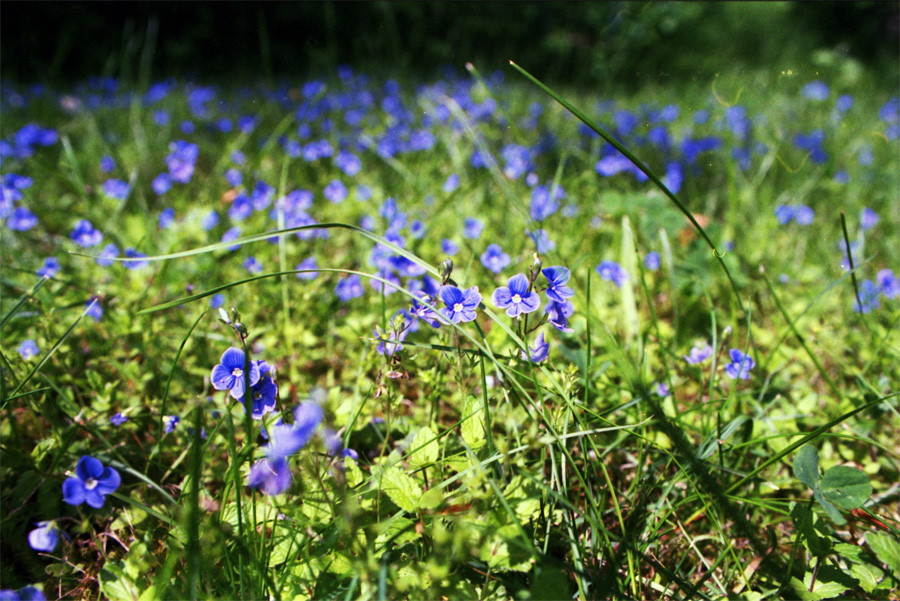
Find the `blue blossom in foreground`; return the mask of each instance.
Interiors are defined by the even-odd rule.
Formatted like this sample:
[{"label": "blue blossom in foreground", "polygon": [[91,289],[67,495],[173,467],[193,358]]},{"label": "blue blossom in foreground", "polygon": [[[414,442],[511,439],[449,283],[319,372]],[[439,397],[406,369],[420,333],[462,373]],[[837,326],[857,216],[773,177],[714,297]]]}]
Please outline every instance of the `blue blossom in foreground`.
[{"label": "blue blossom in foreground", "polygon": [[403,348],[403,341],[411,330],[409,327],[410,321],[406,320],[402,328],[398,331],[393,327],[389,327],[387,331],[383,331],[378,325],[374,329],[374,338],[378,343],[376,347],[376,352],[380,355],[388,357],[393,356],[395,352]]},{"label": "blue blossom in foreground", "polygon": [[559,196],[559,188],[554,189],[557,193],[551,195],[551,191],[542,184],[533,188],[530,201],[530,217],[536,221],[542,221],[557,211],[559,206],[557,199]]},{"label": "blue blossom in foreground", "polygon": [[179,417],[175,415],[168,415],[163,418],[164,433],[170,433],[174,431],[180,421]]},{"label": "blue blossom in foreground", "polygon": [[264,181],[261,180],[257,182],[251,195],[251,202],[253,210],[258,211],[262,211],[270,205],[275,194],[275,188]]},{"label": "blue blossom in foreground", "polygon": [[[252,419],[257,420],[261,419],[266,414],[273,411],[275,407],[278,388],[274,380],[274,368],[265,361],[258,360],[253,362],[260,375],[259,380],[256,384],[251,387],[252,404],[251,415]],[[240,399],[242,404],[246,405],[246,395]]]},{"label": "blue blossom in foreground", "polygon": [[28,339],[22,342],[17,349],[17,351],[24,360],[28,360],[39,354],[39,349],[34,340]]},{"label": "blue blossom in foreground", "polygon": [[493,273],[499,273],[510,264],[511,260],[509,255],[503,252],[501,248],[498,244],[493,243],[488,246],[486,250],[480,257],[482,265]]},{"label": "blue blossom in foreground", "polygon": [[[262,458],[252,466],[248,474],[247,485],[251,488],[259,489],[271,496],[280,494],[288,489],[292,482],[292,477],[286,457],[275,456]],[[287,426],[274,426],[273,429]]]},{"label": "blue blossom in foreground", "polygon": [[529,282],[527,277],[520,273],[509,278],[507,286],[498,287],[492,294],[492,302],[497,308],[505,309],[508,316],[514,318],[522,314],[530,313],[538,309],[541,303],[539,295],[534,291],[529,291]]},{"label": "blue blossom in foreground", "polygon": [[128,196],[130,192],[130,186],[127,182],[117,179],[109,179],[103,183],[103,191],[106,196],[112,199],[119,200],[125,200]]},{"label": "blue blossom in foreground", "polygon": [[542,269],[541,273],[548,280],[548,287],[545,292],[549,299],[558,303],[564,303],[570,298],[574,296],[574,291],[566,285],[571,277],[569,269],[561,266],[553,266]]},{"label": "blue blossom in foreground", "polygon": [[548,316],[548,322],[555,328],[560,331],[567,333],[573,332],[573,329],[568,327],[568,318],[574,314],[574,306],[572,302],[568,300],[562,303],[551,300],[545,307],[544,311]]},{"label": "blue blossom in foreground", "polygon": [[307,401],[296,407],[294,414],[294,423],[290,425],[278,424],[271,427],[269,431],[269,443],[261,449],[266,456],[252,466],[248,475],[248,486],[260,489],[267,494],[276,495],[285,491],[290,487],[292,480],[287,458],[305,446],[311,439],[324,417],[324,412],[317,402]]},{"label": "blue blossom in foreground", "polygon": [[603,280],[610,281],[620,288],[624,282],[628,281],[628,275],[621,266],[616,262],[607,260],[598,265],[595,269]]},{"label": "blue blossom in foreground", "polygon": [[51,521],[42,521],[35,524],[39,527],[30,531],[28,535],[29,546],[34,550],[48,553],[53,551],[58,546],[59,540],[59,531],[55,523]]},{"label": "blue blossom in foreground", "polygon": [[85,315],[91,317],[96,322],[100,320],[103,314],[103,309],[98,297],[93,297],[85,303]]},{"label": "blue blossom in foreground", "polygon": [[117,246],[113,243],[108,243],[101,251],[96,260],[97,264],[104,267],[108,267],[114,263],[114,259],[119,256],[120,252]]},{"label": "blue blossom in foreground", "polygon": [[33,586],[28,586],[18,590],[6,589],[0,590],[0,601],[46,601],[46,598],[43,592],[39,589]]},{"label": "blue blossom in foreground", "polygon": [[11,230],[18,231],[26,231],[37,225],[38,219],[28,208],[19,206],[15,208],[7,220],[6,226]]},{"label": "blue blossom in foreground", "polygon": [[696,365],[704,362],[712,355],[712,347],[704,342],[701,346],[701,344],[696,345],[690,350],[689,354],[684,356],[686,362],[691,365]]},{"label": "blue blossom in foreground", "polygon": [[750,370],[755,367],[755,362],[751,356],[737,349],[732,348],[729,352],[731,363],[725,365],[726,374],[732,379],[749,379],[750,375]]},{"label": "blue blossom in foreground", "polygon": [[341,301],[346,302],[354,298],[360,297],[365,293],[359,275],[352,274],[344,278],[339,279],[335,289],[335,293]]},{"label": "blue blossom in foreground", "polygon": [[[549,343],[545,341],[543,332],[535,339],[535,345],[529,348],[530,354],[530,361],[533,363],[538,363],[546,359],[549,354]],[[522,349],[521,354],[522,359],[529,360],[529,354]]]},{"label": "blue blossom in foreground", "polygon": [[870,229],[878,223],[880,219],[877,213],[873,209],[866,207],[860,212],[860,227],[864,230]]},{"label": "blue blossom in foreground", "polygon": [[[298,271],[317,269],[317,261],[315,256],[312,256],[305,259],[294,268]],[[296,278],[304,280],[310,280],[315,279],[318,275],[317,270],[305,273],[296,273]]]},{"label": "blue blossom in foreground", "polygon": [[253,204],[251,198],[245,194],[239,194],[234,197],[228,211],[228,217],[234,221],[241,221],[253,214]]},{"label": "blue blossom in foreground", "polygon": [[158,224],[159,228],[164,230],[171,226],[174,221],[175,217],[174,208],[165,208],[160,214],[158,218]]},{"label": "blue blossom in foreground", "polygon": [[94,228],[90,221],[86,220],[81,220],[77,222],[70,236],[73,241],[78,245],[85,248],[94,246],[100,243],[103,238],[103,234]]},{"label": "blue blossom in foreground", "polygon": [[439,296],[446,306],[440,312],[451,322],[455,324],[473,321],[476,317],[476,310],[482,299],[477,287],[471,287],[462,292],[458,287],[447,285],[440,288]]},{"label": "blue blossom in foreground", "polygon": [[884,269],[877,272],[876,281],[880,291],[887,299],[894,299],[900,296],[900,280],[896,277],[891,269]]},{"label": "blue blossom in foreground", "polygon": [[137,259],[130,261],[125,261],[124,264],[125,268],[131,270],[137,270],[149,266],[149,261],[140,259],[146,259],[147,255],[133,248],[127,248],[125,251],[125,257],[129,259]]},{"label": "blue blossom in foreground", "polygon": [[76,467],[75,476],[67,478],[62,485],[63,501],[71,505],[79,505],[84,502],[94,508],[100,508],[104,505],[105,497],[113,492],[119,487],[121,480],[119,473],[112,467],[105,466],[96,458],[85,455],[80,458]]},{"label": "blue blossom in foreground", "polygon": [[59,260],[55,257],[47,257],[42,267],[36,271],[36,275],[41,277],[52,278],[60,271],[61,267]]},{"label": "blue blossom in foreground", "polygon": [[438,316],[428,305],[434,306],[435,300],[429,295],[421,291],[416,293],[416,297],[413,300],[409,310],[413,317],[423,320],[434,328],[440,328],[440,322]]},{"label": "blue blossom in foreground", "polygon": [[114,426],[118,427],[128,420],[127,416],[120,412],[117,413],[110,417],[110,423]]},{"label": "blue blossom in foreground", "polygon": [[172,183],[172,179],[170,175],[164,172],[156,176],[151,183],[151,187],[155,193],[159,196],[163,195],[171,189]]},{"label": "blue blossom in foreground", "polygon": [[480,220],[472,217],[467,217],[464,221],[463,237],[469,239],[477,239],[481,236],[484,226]]},{"label": "blue blossom in foreground", "polygon": [[659,269],[661,262],[660,256],[658,252],[652,251],[645,256],[644,264],[647,269],[651,271],[655,271]]},{"label": "blue blossom in foreground", "polygon": [[868,313],[880,307],[880,301],[879,296],[880,288],[872,281],[867,279],[860,282],[858,298],[854,297],[853,306],[853,310],[858,313]]},{"label": "blue blossom in foreground", "polygon": [[[227,390],[234,399],[240,400],[245,394],[245,354],[243,350],[233,347],[224,352],[219,363],[213,367],[210,376],[211,385],[217,390]],[[250,361],[249,383],[252,388],[260,381],[260,371],[258,363],[254,361]]]}]

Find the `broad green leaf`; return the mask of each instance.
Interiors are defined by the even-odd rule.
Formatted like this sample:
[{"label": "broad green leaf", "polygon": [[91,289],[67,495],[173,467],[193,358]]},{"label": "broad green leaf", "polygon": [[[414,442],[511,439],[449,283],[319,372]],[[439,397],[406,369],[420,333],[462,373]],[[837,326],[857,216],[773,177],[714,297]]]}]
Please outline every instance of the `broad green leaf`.
[{"label": "broad green leaf", "polygon": [[416,466],[422,466],[431,464],[438,460],[440,452],[440,447],[437,441],[435,432],[428,425],[420,429],[416,434],[411,445],[412,452],[408,459],[411,465]]},{"label": "broad green leaf", "polygon": [[835,466],[826,471],[820,482],[820,487],[823,495],[838,508],[848,510],[860,507],[871,496],[872,486],[869,476],[859,469],[847,466]]},{"label": "broad green leaf", "polygon": [[804,505],[794,504],[790,511],[791,518],[796,528],[803,536],[803,541],[810,553],[815,556],[822,556],[826,555],[830,552],[832,545],[829,534],[823,520],[820,519]]},{"label": "broad green leaf", "polygon": [[362,483],[364,479],[363,474],[356,462],[352,457],[345,457],[344,460],[345,475],[348,486],[355,487]]},{"label": "broad green leaf", "polygon": [[818,455],[816,448],[810,445],[805,445],[799,449],[797,456],[794,458],[793,467],[795,476],[802,482],[815,491],[818,487],[819,478]]},{"label": "broad green leaf", "polygon": [[874,566],[863,564],[853,564],[850,568],[849,572],[851,576],[858,580],[861,588],[870,593],[874,591],[883,576],[883,571]]},{"label": "broad green leaf", "polygon": [[482,399],[470,395],[466,400],[463,411],[461,429],[462,436],[466,444],[474,450],[479,448],[485,444],[485,431],[484,404]]},{"label": "broad green leaf", "polygon": [[900,541],[895,537],[885,533],[871,533],[866,535],[867,542],[879,561],[885,564],[893,571],[896,576],[900,576]]},{"label": "broad green leaf", "polygon": [[818,488],[814,490],[814,496],[819,503],[831,519],[838,525],[843,525],[847,522],[838,509],[829,501],[825,497]]},{"label": "broad green leaf", "polygon": [[405,511],[412,512],[415,510],[418,501],[422,495],[422,490],[418,483],[404,471],[400,468],[396,466],[391,466],[383,469],[380,478],[380,486],[382,491],[399,507]]},{"label": "broad green leaf", "polygon": [[423,494],[419,500],[418,505],[420,508],[427,509],[433,509],[439,506],[443,502],[444,496],[443,491],[438,488],[431,488]]},{"label": "broad green leaf", "polygon": [[101,569],[98,578],[100,590],[110,601],[138,601],[140,596],[140,592],[137,587],[125,573],[122,567],[111,562],[107,562],[105,566]]}]

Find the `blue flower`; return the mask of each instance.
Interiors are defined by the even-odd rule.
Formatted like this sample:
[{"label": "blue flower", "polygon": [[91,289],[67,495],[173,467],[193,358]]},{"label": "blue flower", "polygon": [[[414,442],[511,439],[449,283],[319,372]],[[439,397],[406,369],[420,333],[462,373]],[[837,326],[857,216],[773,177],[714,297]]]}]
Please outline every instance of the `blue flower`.
[{"label": "blue flower", "polygon": [[451,174],[445,181],[441,189],[446,193],[450,193],[454,191],[458,188],[459,184],[459,176],[456,174]]},{"label": "blue flower", "polygon": [[252,209],[256,211],[261,211],[268,207],[271,203],[275,193],[275,189],[264,181],[258,181],[255,186],[251,196]]},{"label": "blue flower", "polygon": [[223,306],[225,300],[224,296],[220,293],[216,293],[216,294],[212,296],[209,302],[209,306],[214,309]]},{"label": "blue flower", "polygon": [[570,301],[566,301],[561,303],[551,300],[546,306],[544,311],[548,316],[548,321],[553,327],[562,332],[570,333],[574,331],[568,327],[568,318],[572,316],[574,312],[574,304]]},{"label": "blue flower", "polygon": [[410,307],[410,312],[412,316],[423,320],[434,328],[439,328],[441,325],[437,314],[430,308],[425,305],[434,305],[435,300],[424,292],[420,291],[416,293],[417,298],[414,298]]},{"label": "blue flower", "polygon": [[812,223],[815,215],[813,209],[806,205],[801,204],[796,207],[794,215],[794,219],[797,224],[805,226]]},{"label": "blue flower", "polygon": [[878,223],[880,219],[877,213],[873,209],[866,207],[860,212],[860,227],[864,230],[870,229]]},{"label": "blue flower", "polygon": [[[240,400],[245,394],[245,354],[243,350],[232,347],[223,352],[220,363],[212,368],[210,378],[212,386],[217,390],[227,390],[234,399]],[[260,381],[260,371],[258,363],[254,361],[250,361],[249,383],[252,388]]]},{"label": "blue flower", "polygon": [[414,220],[410,226],[410,232],[411,236],[415,239],[419,239],[423,238],[427,230],[425,224],[420,220]]},{"label": "blue flower", "polygon": [[530,203],[530,217],[536,221],[542,221],[557,211],[559,206],[557,199],[560,197],[559,192],[560,188],[555,189],[556,193],[552,195],[549,189],[542,185],[533,188]]},{"label": "blue flower", "polygon": [[347,189],[343,183],[339,180],[335,179],[327,184],[323,192],[324,197],[334,204],[339,204],[347,197],[348,193]]},{"label": "blue flower", "polygon": [[854,100],[852,96],[848,95],[840,95],[835,102],[835,106],[838,111],[842,113],[847,111],[853,106]]},{"label": "blue flower", "polygon": [[234,198],[228,212],[229,218],[235,221],[240,221],[250,216],[253,211],[253,206],[251,198],[244,194],[237,194]]},{"label": "blue flower", "polygon": [[128,261],[124,262],[125,269],[134,270],[141,269],[149,266],[149,261],[143,260],[139,260],[146,258],[147,255],[133,248],[127,248],[125,251],[125,257],[131,259],[138,259],[134,261]]},{"label": "blue flower", "polygon": [[266,494],[275,495],[285,491],[291,486],[292,478],[287,458],[298,451],[309,442],[324,417],[324,413],[319,404],[312,401],[306,401],[298,406],[294,413],[295,418],[293,425],[275,424],[269,431],[269,443],[261,449],[266,456],[252,466],[248,475],[248,487],[262,489]]},{"label": "blue flower", "polygon": [[219,218],[218,214],[214,209],[204,216],[201,222],[201,228],[205,231],[209,231],[213,229],[219,222]]},{"label": "blue flower", "polygon": [[103,238],[103,234],[98,230],[94,229],[93,225],[88,220],[81,220],[77,222],[70,236],[73,241],[78,245],[85,248],[94,246],[100,243]]},{"label": "blue flower", "polygon": [[160,196],[164,194],[170,190],[172,185],[172,177],[167,173],[163,172],[156,176],[151,183],[151,187],[156,194]]},{"label": "blue flower", "polygon": [[35,524],[39,527],[30,531],[28,535],[29,546],[35,550],[49,553],[55,550],[59,542],[59,531],[54,521],[42,521]]},{"label": "blue flower", "polygon": [[453,241],[449,239],[443,238],[441,244],[441,248],[443,253],[447,255],[452,256],[456,254],[459,250],[459,246]]},{"label": "blue flower", "polygon": [[546,267],[541,272],[548,281],[549,285],[545,292],[550,300],[559,303],[564,303],[570,298],[574,296],[574,291],[566,285],[570,278],[570,273],[569,269],[561,266]]},{"label": "blue flower", "polygon": [[552,251],[555,247],[555,243],[549,239],[549,235],[545,229],[539,229],[533,232],[525,231],[532,239],[535,242],[536,252],[542,254]]},{"label": "blue flower", "polygon": [[[530,361],[533,363],[538,363],[546,359],[549,353],[549,343],[544,340],[544,334],[542,333],[536,338],[534,347],[529,347],[530,355]],[[521,355],[522,359],[529,359],[529,354],[522,350]]]},{"label": "blue flower", "polygon": [[652,251],[645,256],[645,262],[644,260],[645,267],[651,271],[655,271],[659,269],[661,262],[659,253],[655,251]]},{"label": "blue flower", "polygon": [[166,229],[171,226],[174,221],[175,216],[174,209],[170,208],[165,208],[160,214],[158,218],[158,224],[160,229]]},{"label": "blue flower", "polygon": [[616,262],[607,260],[598,265],[595,269],[602,279],[613,282],[617,287],[621,288],[622,284],[629,280],[628,275],[621,266]]},{"label": "blue flower", "polygon": [[498,244],[493,243],[488,246],[486,250],[480,257],[482,265],[493,273],[499,273],[510,264],[511,260],[509,255],[503,252],[501,248]]},{"label": "blue flower", "polygon": [[41,277],[52,278],[60,271],[61,267],[59,261],[56,257],[47,257],[45,260],[43,266],[35,273]]},{"label": "blue flower", "polygon": [[118,248],[114,243],[110,243],[103,248],[96,260],[97,264],[104,267],[108,267],[114,263],[114,259],[118,257],[120,252]]},{"label": "blue flower", "polygon": [[533,291],[529,291],[529,282],[527,277],[520,273],[509,278],[507,286],[498,287],[492,294],[492,301],[495,306],[506,310],[507,315],[514,318],[522,314],[530,313],[538,309],[541,303],[539,295]]},{"label": "blue flower", "polygon": [[359,275],[355,274],[352,274],[344,278],[339,279],[335,289],[335,293],[341,301],[346,302],[354,298],[361,297],[364,293],[364,292]]},{"label": "blue flower", "polygon": [[662,398],[669,396],[670,392],[669,386],[665,383],[655,383],[655,391],[658,396]]},{"label": "blue flower", "polygon": [[900,280],[894,274],[892,270],[888,269],[884,269],[877,272],[876,280],[879,289],[884,296],[889,299],[897,298],[900,294]]},{"label": "blue flower", "polygon": [[878,297],[880,290],[879,286],[870,280],[866,279],[861,282],[859,286],[859,301],[854,298],[853,305],[853,310],[858,313],[868,313],[880,307],[880,300]]},{"label": "blue flower", "polygon": [[28,360],[35,356],[39,355],[39,349],[36,344],[34,340],[28,339],[22,342],[17,349],[17,350],[20,355],[24,360]]},{"label": "blue flower", "polygon": [[481,236],[484,226],[480,220],[472,217],[467,217],[464,221],[463,237],[469,239],[477,239]]},{"label": "blue flower", "polygon": [[[241,231],[241,227],[235,226],[225,232],[222,237],[221,242],[230,242],[235,240],[240,237]],[[228,251],[233,251],[237,249],[240,245],[236,244],[228,247]]]},{"label": "blue flower", "polygon": [[[199,146],[182,140],[173,141],[169,146],[170,154],[165,158],[169,173],[174,180],[180,183],[188,183],[192,177],[199,152]],[[185,128],[183,122],[182,127],[183,132]],[[193,130],[193,123],[189,129]]]},{"label": "blue flower", "polygon": [[341,150],[336,156],[333,163],[347,175],[352,177],[360,171],[362,165],[360,159],[354,154],[345,150]]},{"label": "blue flower", "polygon": [[117,427],[123,424],[129,418],[121,412],[118,412],[112,416],[111,415],[110,422],[112,425]]},{"label": "blue flower", "polygon": [[27,586],[16,591],[11,589],[4,589],[0,590],[0,601],[46,601],[46,598],[43,592],[39,589],[33,586]]},{"label": "blue flower", "polygon": [[175,415],[168,415],[163,418],[164,429],[164,433],[170,433],[174,431],[180,421],[179,417]]},{"label": "blue flower", "polygon": [[[266,414],[274,410],[275,406],[278,389],[277,385],[274,380],[274,370],[271,365],[264,361],[259,360],[253,362],[261,375],[256,385],[252,386],[251,392],[253,399],[251,413],[252,419],[257,420],[261,419]],[[241,399],[241,403],[245,405],[246,395]]]},{"label": "blue flower", "polygon": [[[317,262],[315,257],[312,256],[305,259],[295,267],[295,270],[300,271],[305,270],[309,270],[317,268]],[[300,273],[296,273],[296,278],[304,280],[310,280],[314,279],[318,276],[318,272],[312,271],[314,272]]]},{"label": "blue flower", "polygon": [[[247,485],[251,488],[260,489],[266,494],[272,496],[280,494],[288,489],[292,482],[292,477],[287,460],[283,457],[266,458],[259,460],[252,466],[248,474]],[[274,425],[273,429],[279,427]]]},{"label": "blue flower", "polygon": [[104,194],[111,199],[120,200],[125,200],[128,196],[130,192],[130,186],[128,183],[118,179],[110,179],[104,182],[103,187]]},{"label": "blue flower", "polygon": [[19,231],[26,231],[35,226],[38,222],[37,218],[30,210],[25,207],[16,207],[8,219],[6,225],[10,230]]},{"label": "blue flower", "polygon": [[100,160],[100,168],[101,172],[105,173],[109,173],[115,169],[116,163],[112,156],[104,155]]},{"label": "blue flower", "polygon": [[232,167],[227,170],[224,175],[226,181],[232,188],[236,188],[240,186],[243,182],[243,178],[241,173],[237,168]]},{"label": "blue flower", "polygon": [[750,375],[750,370],[755,367],[755,362],[751,356],[737,349],[732,348],[729,352],[731,362],[725,366],[726,374],[732,379],[749,379]]},{"label": "blue flower", "polygon": [[803,97],[810,100],[821,101],[827,99],[829,95],[829,89],[825,82],[818,80],[814,80],[803,87],[801,91]]},{"label": "blue flower", "polygon": [[263,268],[262,264],[254,257],[250,256],[243,262],[243,266],[246,270],[252,274],[262,273]]},{"label": "blue flower", "polygon": [[690,350],[689,355],[685,355],[684,358],[688,364],[693,365],[699,364],[707,360],[712,355],[712,347],[704,342],[702,345],[696,345]]},{"label": "blue flower", "polygon": [[113,492],[119,487],[121,480],[120,476],[114,468],[105,466],[96,458],[85,455],[80,458],[76,467],[76,475],[65,480],[62,486],[63,501],[71,505],[79,505],[84,502],[94,508],[100,508],[104,505],[105,497]]},{"label": "blue flower", "polygon": [[449,285],[441,286],[439,296],[446,306],[440,312],[451,322],[455,324],[473,321],[476,317],[476,310],[482,298],[477,287],[472,287],[462,291],[457,287]]}]

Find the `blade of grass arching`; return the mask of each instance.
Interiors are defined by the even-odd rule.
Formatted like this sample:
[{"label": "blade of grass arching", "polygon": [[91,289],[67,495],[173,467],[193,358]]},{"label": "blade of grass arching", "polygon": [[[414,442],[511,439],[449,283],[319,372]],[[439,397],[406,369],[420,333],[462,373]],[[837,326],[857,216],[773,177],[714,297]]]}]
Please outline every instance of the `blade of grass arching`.
[{"label": "blade of grass arching", "polygon": [[41,277],[31,290],[22,295],[13,307],[4,315],[0,321],[0,328],[6,325],[9,319],[27,302],[35,295],[35,293],[50,279],[45,277]]},{"label": "blade of grass arching", "polygon": [[797,329],[795,322],[788,314],[765,272],[761,270],[761,275],[779,311],[785,320],[798,341],[814,365],[821,376],[829,386],[835,396],[843,401],[845,396],[840,390],[824,368],[818,358],[811,350],[807,344],[805,339]]},{"label": "blade of grass arching", "polygon": [[510,61],[511,65],[529,80],[536,85],[626,157],[652,181],[683,213],[711,249],[728,279],[742,312],[746,315],[746,311],[738,289],[722,257],[709,237],[690,212],[678,198],[649,168],[646,164],[634,155],[611,135],[596,124],[586,115],[514,62]]},{"label": "blade of grass arching", "polygon": [[177,365],[180,357],[190,337],[194,330],[209,309],[204,309],[196,319],[183,339],[177,351],[171,366],[164,390],[160,409],[159,413],[157,442],[154,449],[148,457],[148,464],[154,457],[159,455],[164,435],[164,419],[166,415],[169,388]]}]

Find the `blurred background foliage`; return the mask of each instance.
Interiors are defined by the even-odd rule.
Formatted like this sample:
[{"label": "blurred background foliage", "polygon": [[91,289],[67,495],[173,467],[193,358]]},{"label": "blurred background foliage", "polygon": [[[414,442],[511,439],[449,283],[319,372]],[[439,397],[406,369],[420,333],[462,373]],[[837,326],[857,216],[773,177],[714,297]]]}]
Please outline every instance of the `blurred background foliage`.
[{"label": "blurred background foliage", "polygon": [[314,76],[331,73],[336,65],[345,64],[373,74],[433,75],[446,65],[460,71],[469,60],[485,73],[505,68],[510,58],[551,83],[611,86],[636,89],[647,83],[665,83],[671,79],[708,78],[723,69],[757,68],[790,69],[792,61],[806,61],[817,52],[871,66],[886,66],[885,86],[897,88],[899,2],[823,2],[799,3],[737,2],[540,2],[504,3],[458,2],[316,2],[228,3],[198,2],[56,3],[4,2],[0,24],[0,75],[9,80],[66,85],[98,75],[114,76],[126,83],[136,83],[142,55],[149,58],[152,79],[175,76],[222,83]]}]

